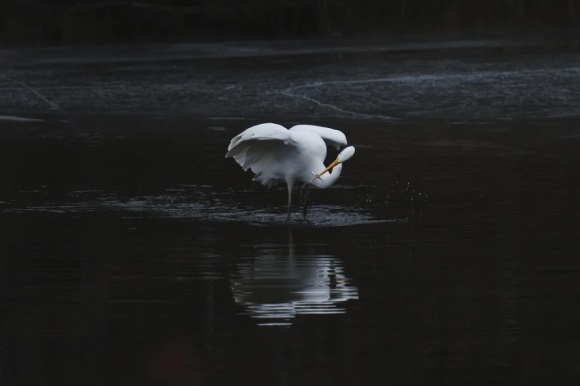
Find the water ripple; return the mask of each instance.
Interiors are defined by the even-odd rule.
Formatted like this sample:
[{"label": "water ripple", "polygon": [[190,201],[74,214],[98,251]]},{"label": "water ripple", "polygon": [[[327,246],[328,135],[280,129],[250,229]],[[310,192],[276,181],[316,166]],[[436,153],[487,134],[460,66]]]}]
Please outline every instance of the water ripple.
[{"label": "water ripple", "polygon": [[[42,196],[42,191],[24,192],[27,196],[25,202],[15,203],[0,203],[0,213],[99,213],[120,215],[125,217],[146,218],[169,218],[216,222],[241,222],[259,226],[268,226],[285,225],[285,207],[257,207],[256,204],[238,201],[232,192],[212,192],[209,186],[188,187],[187,189],[168,189],[161,193],[130,197],[126,197],[98,190],[76,191],[69,192],[66,200],[39,203],[31,195]],[[317,205],[310,207],[307,221],[295,210],[300,209],[297,205],[292,214],[292,225],[331,227],[402,221],[397,219],[376,219],[370,212],[360,208],[337,205]]]}]

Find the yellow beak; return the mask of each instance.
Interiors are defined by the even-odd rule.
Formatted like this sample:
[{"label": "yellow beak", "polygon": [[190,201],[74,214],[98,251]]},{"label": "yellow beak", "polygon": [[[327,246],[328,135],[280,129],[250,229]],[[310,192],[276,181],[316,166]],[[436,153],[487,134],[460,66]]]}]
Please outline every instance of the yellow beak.
[{"label": "yellow beak", "polygon": [[318,174],[317,174],[315,178],[319,178],[327,172],[329,171],[336,166],[339,162],[339,160],[337,159],[331,163],[328,167]]}]

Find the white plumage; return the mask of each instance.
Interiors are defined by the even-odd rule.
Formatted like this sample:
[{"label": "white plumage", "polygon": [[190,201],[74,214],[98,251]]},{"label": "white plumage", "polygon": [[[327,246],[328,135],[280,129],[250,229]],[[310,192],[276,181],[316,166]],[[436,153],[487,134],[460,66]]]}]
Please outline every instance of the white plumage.
[{"label": "white plumage", "polygon": [[[354,153],[354,147],[346,148],[327,169],[323,163],[327,152],[327,145],[333,146],[337,149],[347,144],[346,136],[338,130],[314,125],[297,125],[288,130],[280,125],[272,123],[264,123],[249,128],[233,138],[228,147],[226,158],[232,157],[246,172],[249,168],[255,175],[253,179],[265,185],[269,186],[279,183],[286,183],[288,187],[288,219],[290,210],[292,189],[296,182],[310,183],[319,188],[325,188],[331,186],[340,176],[342,169],[341,163],[350,158]],[[322,175],[331,170],[333,172],[323,178]]]}]

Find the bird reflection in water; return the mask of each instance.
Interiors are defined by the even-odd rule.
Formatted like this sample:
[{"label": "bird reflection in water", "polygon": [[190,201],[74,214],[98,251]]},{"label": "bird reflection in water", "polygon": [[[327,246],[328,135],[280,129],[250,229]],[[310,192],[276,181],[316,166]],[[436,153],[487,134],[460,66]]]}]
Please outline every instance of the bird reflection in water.
[{"label": "bird reflection in water", "polygon": [[[288,243],[267,243],[248,246],[237,266],[237,272],[232,278],[231,286],[235,302],[244,307],[244,314],[259,319],[259,325],[275,325],[290,326],[296,315],[307,314],[341,314],[347,312],[341,304],[349,300],[358,299],[358,290],[345,275],[341,260],[334,255],[319,253],[326,246],[322,244],[311,244],[295,246],[291,229],[288,229]],[[299,249],[300,253],[295,252]]]}]

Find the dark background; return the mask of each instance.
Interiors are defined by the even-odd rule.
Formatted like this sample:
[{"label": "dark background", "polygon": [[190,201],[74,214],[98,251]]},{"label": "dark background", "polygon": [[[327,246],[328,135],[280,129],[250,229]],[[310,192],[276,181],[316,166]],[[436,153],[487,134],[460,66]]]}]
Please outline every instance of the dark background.
[{"label": "dark background", "polygon": [[15,46],[149,43],[157,42],[215,41],[233,39],[245,39],[356,36],[368,34],[406,34],[410,33],[478,35],[493,33],[556,32],[566,34],[578,27],[580,15],[580,0],[351,0],[143,0],[139,1],[91,0],[1,0],[0,5],[0,46]]},{"label": "dark background", "polygon": [[[580,254],[578,250],[580,179],[580,77],[579,0],[344,0],[162,1],[0,0],[0,189],[0,382],[1,386],[203,385],[580,385]],[[224,155],[231,138],[253,124],[269,121],[285,124],[310,123],[341,129],[358,151],[333,189],[312,193],[311,215],[316,226],[284,226],[286,187],[266,191]],[[344,271],[343,283],[357,288],[359,298],[338,304],[343,313],[325,314],[323,308],[287,320],[291,327],[261,326],[233,290],[238,287],[262,300],[274,293],[285,301],[306,290],[325,260],[334,272]],[[329,275],[328,289],[339,283]]]}]

